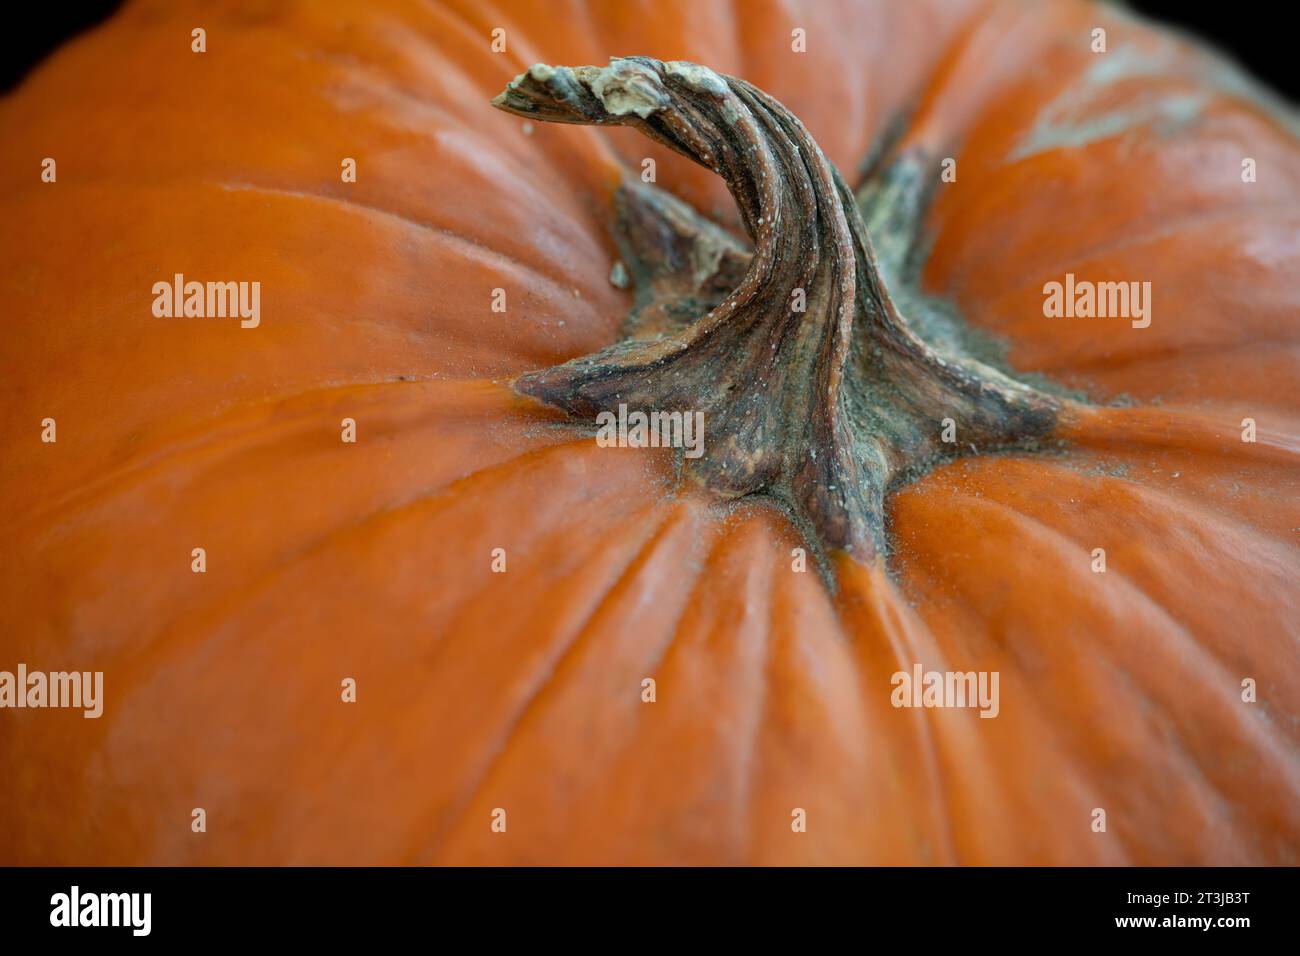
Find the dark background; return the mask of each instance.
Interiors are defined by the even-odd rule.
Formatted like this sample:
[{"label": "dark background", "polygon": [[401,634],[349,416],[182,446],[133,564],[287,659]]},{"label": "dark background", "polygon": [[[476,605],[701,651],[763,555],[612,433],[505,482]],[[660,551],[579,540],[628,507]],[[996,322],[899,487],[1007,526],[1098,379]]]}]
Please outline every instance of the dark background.
[{"label": "dark background", "polygon": [[[1239,0],[1230,3],[1217,0],[1129,0],[1127,6],[1152,18],[1183,27],[1225,51],[1255,75],[1294,102],[1300,99],[1300,71],[1296,64],[1296,54],[1287,40],[1294,34],[1295,0]],[[0,93],[15,87],[29,70],[64,40],[103,21],[121,4],[121,0],[8,0],[6,11],[9,22],[0,41]]]}]

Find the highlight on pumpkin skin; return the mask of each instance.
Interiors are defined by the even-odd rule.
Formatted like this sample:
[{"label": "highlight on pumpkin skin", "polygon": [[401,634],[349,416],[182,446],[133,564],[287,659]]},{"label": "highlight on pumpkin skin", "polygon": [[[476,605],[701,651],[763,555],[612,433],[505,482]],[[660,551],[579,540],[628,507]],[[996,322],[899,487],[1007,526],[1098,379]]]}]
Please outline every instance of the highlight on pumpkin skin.
[{"label": "highlight on pumpkin skin", "polygon": [[[886,494],[946,458],[1009,448],[1032,448],[1051,433],[1063,400],[942,341],[926,339],[899,308],[877,259],[857,201],[802,124],[781,104],[744,81],[695,64],[626,56],[604,67],[535,65],[512,81],[492,105],[518,116],[560,123],[627,125],[719,174],[728,185],[754,249],[752,257],[717,237],[718,228],[650,187],[625,186],[619,193],[619,235],[639,286],[637,313],[661,319],[655,327],[633,323],[631,336],[605,350],[517,378],[515,389],[561,409],[583,425],[622,406],[674,412],[704,412],[709,437],[701,458],[682,462],[685,476],[725,498],[765,494],[787,511],[813,547],[826,582],[835,584],[830,555],[841,551],[867,562],[887,552],[884,514]],[[723,292],[716,278],[725,264],[735,285],[718,299],[700,294],[706,283]],[[890,234],[885,248],[911,249],[915,237]],[[682,268],[682,248],[709,250],[704,270],[694,254]],[[914,231],[917,214],[896,221]]]}]

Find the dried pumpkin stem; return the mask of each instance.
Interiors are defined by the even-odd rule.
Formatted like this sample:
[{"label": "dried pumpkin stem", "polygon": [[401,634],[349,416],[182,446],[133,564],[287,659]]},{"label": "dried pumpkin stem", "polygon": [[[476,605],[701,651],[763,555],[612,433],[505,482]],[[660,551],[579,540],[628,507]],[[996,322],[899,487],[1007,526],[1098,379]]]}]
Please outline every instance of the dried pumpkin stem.
[{"label": "dried pumpkin stem", "polygon": [[[738,242],[662,193],[628,187],[620,195],[622,229],[636,254],[641,336],[555,367],[522,375],[514,387],[586,422],[617,407],[705,413],[706,437],[702,458],[683,461],[686,475],[724,497],[766,494],[788,509],[821,558],[838,549],[868,561],[885,550],[884,503],[887,490],[948,456],[1021,444],[1047,434],[1056,423],[1058,400],[966,355],[947,353],[916,335],[886,290],[854,197],[800,121],[774,99],[744,81],[692,64],[630,56],[601,67],[534,67],[511,82],[492,105],[521,116],[552,122],[631,126],[722,176],[737,204],[742,222],[755,247],[750,257]],[[721,282],[735,285],[721,301],[708,293]]]}]

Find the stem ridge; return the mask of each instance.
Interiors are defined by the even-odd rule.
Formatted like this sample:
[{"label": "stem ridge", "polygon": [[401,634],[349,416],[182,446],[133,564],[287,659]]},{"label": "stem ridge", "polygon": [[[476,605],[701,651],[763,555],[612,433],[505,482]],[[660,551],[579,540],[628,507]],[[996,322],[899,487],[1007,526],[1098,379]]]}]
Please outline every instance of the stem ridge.
[{"label": "stem ridge", "polygon": [[[658,338],[629,338],[596,353],[518,377],[514,387],[585,422],[622,404],[657,411],[704,411],[708,438],[703,456],[683,463],[686,476],[726,498],[765,493],[788,509],[822,562],[835,550],[869,561],[886,551],[884,501],[892,485],[965,448],[1024,447],[1053,430],[1060,401],[968,356],[944,353],[911,330],[888,293],[854,197],[799,119],[761,89],[695,64],[629,57],[612,60],[608,67],[534,67],[514,80],[492,104],[513,114],[551,122],[630,126],[722,176],[755,248],[739,283],[721,302],[699,295],[707,275],[682,276],[675,287],[664,263],[680,261],[682,248],[719,250],[712,258],[734,276],[744,255],[708,233],[708,224],[673,201],[655,200],[647,190],[625,186],[620,195],[625,244],[642,256],[633,273],[653,278],[667,309],[700,308],[691,324],[660,322]],[[940,439],[945,417],[959,424],[962,443]]]}]

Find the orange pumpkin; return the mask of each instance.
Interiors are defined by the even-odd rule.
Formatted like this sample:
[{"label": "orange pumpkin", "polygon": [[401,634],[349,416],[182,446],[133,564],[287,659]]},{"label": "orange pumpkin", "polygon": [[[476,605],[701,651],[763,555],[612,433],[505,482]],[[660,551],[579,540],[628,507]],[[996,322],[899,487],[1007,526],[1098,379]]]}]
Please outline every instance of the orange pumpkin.
[{"label": "orange pumpkin", "polygon": [[[60,51],[0,105],[7,337],[2,362],[0,669],[103,671],[103,717],[56,709],[0,710],[0,863],[204,863],[1296,863],[1299,840],[1300,401],[1294,317],[1300,302],[1300,150],[1293,116],[1211,55],[1108,8],[1073,2],[440,2],[193,4],[141,0]],[[700,312],[727,306],[674,259],[627,291],[609,281],[639,239],[636,215],[712,228],[668,195],[780,255],[768,263],[719,232],[705,278],[802,265],[782,241],[816,241],[818,340],[774,304],[786,385],[756,373],[760,350],[740,334],[690,368],[755,477],[728,485],[715,448],[694,466],[669,449],[611,450],[593,442],[587,405],[528,382],[578,389],[570,362],[647,329],[701,352]],[[811,145],[761,166],[735,148],[737,208],[720,177],[633,130],[525,123],[488,106],[530,64],[602,64],[626,53],[706,65],[728,80],[726,97],[649,65],[636,81],[690,100],[614,118],[661,133],[683,116],[735,147],[718,113],[742,100],[772,145],[795,116],[863,205],[839,195]],[[932,408],[884,442],[879,474],[856,438],[898,383],[843,399],[866,342],[883,342],[896,308],[902,324],[931,307],[984,346],[1004,344],[1008,393],[1043,396],[1043,418],[995,421],[954,450],[920,431]],[[1150,281],[1150,320],[1045,317],[1044,285],[1069,275],[1088,282]],[[153,314],[154,284],[195,280],[260,282],[260,321]],[[894,706],[895,673],[997,671],[999,711]],[[760,168],[823,183],[815,205],[786,193],[779,230],[761,227]],[[852,466],[880,500],[831,501],[828,482]],[[666,395],[665,358],[639,356],[638,380]],[[704,307],[655,310],[655,277]],[[777,434],[754,437],[746,410],[770,399]],[[986,384],[1002,359],[959,365]],[[754,402],[727,419],[732,385]],[[800,463],[817,448],[835,453],[810,472]],[[635,184],[653,158],[655,190]]]}]

